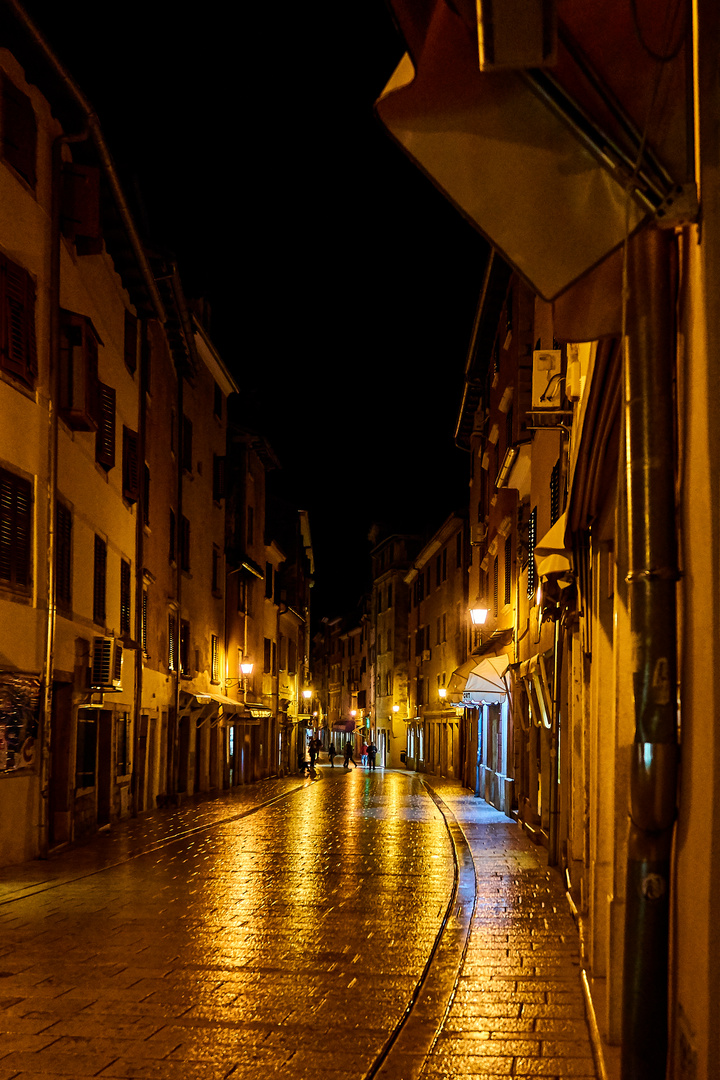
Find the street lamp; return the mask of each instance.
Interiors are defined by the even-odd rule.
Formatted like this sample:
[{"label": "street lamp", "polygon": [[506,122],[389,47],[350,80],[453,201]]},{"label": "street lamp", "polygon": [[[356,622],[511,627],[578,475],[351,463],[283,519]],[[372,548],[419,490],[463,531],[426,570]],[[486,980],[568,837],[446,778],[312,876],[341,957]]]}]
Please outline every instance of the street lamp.
[{"label": "street lamp", "polygon": [[445,687],[439,687],[438,690],[438,694],[441,700],[444,700],[447,694],[447,688]]},{"label": "street lamp", "polygon": [[253,663],[249,662],[243,662],[240,666],[243,678],[243,700],[246,704],[247,690],[247,677],[252,674],[253,668]]},{"label": "street lamp", "polygon": [[471,620],[473,625],[483,625],[486,621],[489,610],[486,608],[476,607],[470,609]]}]

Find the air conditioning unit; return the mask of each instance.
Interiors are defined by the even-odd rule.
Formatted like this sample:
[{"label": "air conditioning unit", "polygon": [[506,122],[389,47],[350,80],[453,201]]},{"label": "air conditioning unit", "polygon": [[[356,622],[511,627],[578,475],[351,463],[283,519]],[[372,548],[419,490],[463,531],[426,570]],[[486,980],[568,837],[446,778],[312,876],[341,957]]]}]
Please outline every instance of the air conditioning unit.
[{"label": "air conditioning unit", "polygon": [[484,542],[487,536],[487,525],[483,523],[478,523],[471,526],[471,544],[476,546]]},{"label": "air conditioning unit", "polygon": [[490,3],[486,0],[478,0],[477,11],[479,66],[481,71],[514,70],[551,66],[555,63],[557,52],[557,17],[555,0],[505,0],[501,3]]},{"label": "air conditioning unit", "polygon": [[532,409],[552,409],[556,410],[560,408],[562,383],[561,371],[562,357],[561,350],[550,350],[546,349],[533,351],[532,400]]},{"label": "air conditioning unit", "polygon": [[98,636],[93,639],[93,648],[91,674],[91,687],[96,690],[117,691],[122,689],[121,680],[123,647],[120,641],[112,637]]},{"label": "air conditioning unit", "polygon": [[422,660],[425,661],[429,661],[431,658],[431,650],[427,649],[422,651]]}]

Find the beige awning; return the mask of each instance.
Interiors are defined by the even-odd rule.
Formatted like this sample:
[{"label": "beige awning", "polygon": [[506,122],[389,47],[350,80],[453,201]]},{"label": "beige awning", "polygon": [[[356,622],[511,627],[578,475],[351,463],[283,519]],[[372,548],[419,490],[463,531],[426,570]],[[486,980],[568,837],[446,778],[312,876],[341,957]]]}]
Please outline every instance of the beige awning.
[{"label": "beige awning", "polygon": [[692,158],[687,148],[687,49],[676,49],[660,71],[636,33],[625,0],[606,0],[602,6],[583,0],[565,0],[558,12],[557,58],[551,71],[498,69],[481,72],[478,57],[478,23],[475,3],[440,0],[389,0],[408,50],[375,106],[378,117],[409,157],[543,298],[552,300],[605,261],[626,239],[650,219],[675,186],[692,179]]},{"label": "beige awning", "polygon": [[572,573],[572,554],[566,540],[567,526],[567,514],[563,513],[549,530],[535,546],[534,553],[539,577],[544,578],[551,574],[567,574]]},{"label": "beige awning", "polygon": [[487,656],[478,661],[477,657],[473,657],[454,671],[448,685],[448,701],[470,707],[484,704],[501,704],[506,700],[509,688],[505,677],[508,667],[508,660],[505,655],[499,656]]}]

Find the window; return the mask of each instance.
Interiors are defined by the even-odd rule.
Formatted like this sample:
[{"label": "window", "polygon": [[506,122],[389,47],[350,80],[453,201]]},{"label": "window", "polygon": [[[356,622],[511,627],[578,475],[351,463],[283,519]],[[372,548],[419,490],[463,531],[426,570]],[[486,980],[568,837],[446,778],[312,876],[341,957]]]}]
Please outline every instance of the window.
[{"label": "window", "polygon": [[180,627],[179,654],[180,671],[183,676],[190,677],[191,675],[189,663],[190,651],[190,623],[186,620],[180,620]]},{"label": "window", "polygon": [[387,634],[387,641],[386,646],[388,652],[392,651],[392,631],[388,629]]},{"label": "window", "polygon": [[441,618],[437,616],[436,623],[436,643],[437,645],[441,644],[442,639],[441,634],[442,633],[441,626]]},{"label": "window", "polygon": [[175,615],[171,613],[168,618],[168,667],[170,671],[176,671],[177,629],[177,624]]},{"label": "window", "polygon": [[287,656],[288,648],[287,650],[288,641],[285,635],[280,634],[278,654],[279,658],[278,662],[280,671],[287,671]]},{"label": "window", "polygon": [[70,510],[63,504],[58,501],[56,509],[56,537],[55,560],[57,604],[60,608],[71,609],[72,599],[72,515]]},{"label": "window", "polygon": [[32,514],[32,487],[30,482],[3,469],[0,469],[0,584],[16,593],[29,594],[31,590]]},{"label": "window", "polygon": [[84,709],[79,709],[78,714],[76,748],[76,761],[75,784],[76,788],[94,787],[95,782],[96,752],[97,742],[97,724],[94,710]]},{"label": "window", "polygon": [[145,462],[143,470],[143,486],[142,490],[143,498],[143,523],[148,526],[149,522],[150,488],[150,475],[149,466]]},{"label": "window", "polygon": [[27,182],[32,187],[36,186],[36,162],[37,128],[34,112],[30,98],[22,92],[3,74],[2,81],[2,156]]},{"label": "window", "polygon": [[98,422],[96,438],[96,462],[107,471],[113,468],[115,464],[115,417],[116,395],[115,389],[102,383],[98,383],[97,410],[98,408],[97,418]]},{"label": "window", "polygon": [[126,309],[124,323],[124,361],[129,371],[134,375],[137,365],[138,322],[138,320],[133,314]]},{"label": "window", "polygon": [[270,675],[272,667],[272,644],[271,639],[265,637],[263,644],[263,672]]},{"label": "window", "polygon": [[100,170],[94,166],[65,161],[62,166],[61,225],[63,235],[74,242],[76,251],[79,255],[98,254],[102,251],[102,234],[100,216]]},{"label": "window", "polygon": [[180,548],[180,557],[181,569],[186,572],[190,572],[190,522],[185,516],[181,516],[181,523]]},{"label": "window", "polygon": [[447,614],[443,612],[442,619],[442,640],[443,642],[447,641]]},{"label": "window", "polygon": [[130,771],[129,765],[130,731],[130,721],[128,712],[125,712],[116,718],[116,776],[120,777],[128,775]]},{"label": "window", "polygon": [[59,379],[59,413],[72,430],[85,431],[95,431],[98,425],[97,397],[98,393],[98,339],[93,326],[89,318],[62,310],[60,330]]},{"label": "window", "polygon": [[212,591],[215,596],[221,596],[220,584],[221,554],[219,547],[213,544],[212,555]]},{"label": "window", "polygon": [[499,596],[498,598],[499,582],[499,570],[498,557],[496,556],[494,560],[493,610],[494,616],[497,617],[498,613],[498,604]]},{"label": "window", "polygon": [[504,556],[504,605],[510,604],[511,600],[512,568],[512,549],[511,536],[508,536],[505,541]]},{"label": "window", "polygon": [[193,469],[192,440],[193,434],[193,428],[192,421],[183,415],[182,428],[182,439],[181,452],[182,468],[186,471],[191,473]]},{"label": "window", "polygon": [[393,595],[393,591],[392,584],[389,584],[387,592],[387,606],[388,608],[392,607],[393,600],[392,599]]},{"label": "window", "polygon": [[94,565],[93,588],[93,622],[104,625],[106,616],[106,580],[107,546],[105,541],[96,534],[94,540]]},{"label": "window", "polygon": [[121,633],[130,633],[131,611],[131,570],[129,561],[121,559],[120,594],[120,629]]},{"label": "window", "polygon": [[143,654],[146,658],[148,656],[147,645],[147,636],[148,598],[148,594],[147,589],[143,589],[142,598],[141,637],[141,646]]},{"label": "window", "polygon": [[289,638],[288,643],[288,671],[290,675],[295,675],[297,672],[297,644],[295,640]]},{"label": "window", "polygon": [[442,574],[441,567],[442,563],[440,554],[436,558],[436,587],[440,587],[442,578]]},{"label": "window", "polygon": [[169,515],[169,559],[170,563],[174,563],[176,558],[176,520],[174,511],[170,508]]},{"label": "window", "polygon": [[213,501],[220,502],[225,496],[225,457],[213,454]]},{"label": "window", "polygon": [[443,582],[447,580],[447,548],[444,548],[442,552],[442,580]]},{"label": "window", "polygon": [[271,654],[271,672],[273,676],[277,676],[278,672],[277,663],[277,644],[273,639],[272,643]]},{"label": "window", "polygon": [[37,375],[37,360],[35,326],[35,288],[29,273],[0,253],[0,368],[32,389]]},{"label": "window", "polygon": [[528,571],[527,592],[528,598],[533,598],[535,593],[535,567],[534,550],[537,539],[537,506],[531,512],[528,524]]},{"label": "window", "polygon": [[140,483],[138,449],[138,433],[123,425],[123,496],[130,504],[138,501]]},{"label": "window", "polygon": [[265,597],[271,599],[273,596],[273,568],[271,562],[266,562],[265,575]]}]

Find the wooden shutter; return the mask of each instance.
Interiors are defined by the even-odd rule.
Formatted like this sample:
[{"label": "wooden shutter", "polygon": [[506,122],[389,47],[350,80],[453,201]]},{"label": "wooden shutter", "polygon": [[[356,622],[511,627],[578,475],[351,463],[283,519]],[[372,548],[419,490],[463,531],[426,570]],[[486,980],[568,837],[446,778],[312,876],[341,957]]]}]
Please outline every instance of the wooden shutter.
[{"label": "wooden shutter", "polygon": [[58,502],[56,518],[56,560],[57,600],[58,604],[66,608],[71,607],[72,595],[72,515],[70,509]]},{"label": "wooden shutter", "polygon": [[0,256],[0,300],[2,308],[0,312],[0,363],[7,372],[32,387],[37,373],[37,357],[35,327],[35,291],[34,284],[27,271],[4,256]]},{"label": "wooden shutter", "polygon": [[138,433],[124,426],[123,431],[123,496],[128,502],[135,503],[139,496],[139,470],[138,447]]},{"label": "wooden shutter", "polygon": [[98,383],[98,428],[96,438],[96,461],[108,472],[115,464],[115,410],[116,394],[115,389],[102,383]]},{"label": "wooden shutter", "polygon": [[106,616],[106,577],[107,549],[105,541],[95,534],[94,541],[93,615],[94,622],[104,625]]},{"label": "wooden shutter", "polygon": [[30,482],[0,468],[0,583],[18,592],[29,593],[31,584],[32,500],[32,487]]},{"label": "wooden shutter", "polygon": [[18,89],[4,74],[2,80],[2,151],[4,159],[34,188],[36,182],[37,126],[34,111],[29,97]]},{"label": "wooden shutter", "polygon": [[131,613],[131,571],[130,564],[126,559],[121,560],[120,603],[120,629],[121,633],[130,633]]},{"label": "wooden shutter", "polygon": [[102,249],[102,238],[100,218],[100,173],[98,167],[66,162],[63,165],[62,188],[62,231],[65,236],[75,241],[78,254],[98,254]]}]

